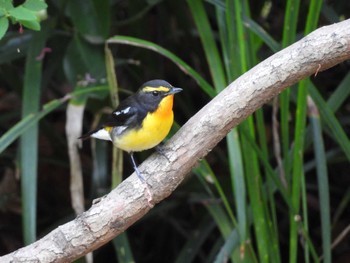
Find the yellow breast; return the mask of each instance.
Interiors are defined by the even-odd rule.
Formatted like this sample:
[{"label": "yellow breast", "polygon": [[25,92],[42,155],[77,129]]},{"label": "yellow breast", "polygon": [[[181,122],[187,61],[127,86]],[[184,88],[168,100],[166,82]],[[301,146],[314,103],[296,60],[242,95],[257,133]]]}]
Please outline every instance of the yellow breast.
[{"label": "yellow breast", "polygon": [[159,105],[158,109],[154,112],[146,116],[143,122],[142,128],[123,133],[122,135],[115,138],[113,138],[113,144],[117,147],[125,151],[130,152],[141,151],[149,149],[154,147],[158,145],[168,134],[170,130],[173,123],[173,113],[172,109],[173,103],[173,95],[169,95],[163,99]]}]

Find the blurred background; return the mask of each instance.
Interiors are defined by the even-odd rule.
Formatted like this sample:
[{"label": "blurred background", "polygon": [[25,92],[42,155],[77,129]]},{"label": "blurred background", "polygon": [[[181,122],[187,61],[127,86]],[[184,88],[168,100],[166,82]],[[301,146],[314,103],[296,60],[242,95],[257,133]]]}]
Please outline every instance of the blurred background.
[{"label": "blurred background", "polygon": [[[141,84],[151,79],[163,79],[185,90],[175,97],[175,121],[172,134],[226,86],[261,61],[319,27],[342,21],[350,17],[350,2],[346,0],[331,1],[309,0],[264,1],[248,0],[178,0],[109,0],[96,1],[38,0],[14,1],[2,0],[0,7],[0,256],[33,242],[90,207],[92,200],[107,193],[133,171],[129,161],[108,142],[89,140],[79,143],[76,138],[99,124],[122,99],[137,91]],[[350,113],[350,64],[345,62],[298,83],[264,106],[236,128],[196,166],[183,184],[168,198],[159,204],[125,233],[92,253],[95,262],[350,262],[350,173]],[[136,155],[140,163],[153,152],[147,151]],[[86,262],[84,257],[77,262]]]}]

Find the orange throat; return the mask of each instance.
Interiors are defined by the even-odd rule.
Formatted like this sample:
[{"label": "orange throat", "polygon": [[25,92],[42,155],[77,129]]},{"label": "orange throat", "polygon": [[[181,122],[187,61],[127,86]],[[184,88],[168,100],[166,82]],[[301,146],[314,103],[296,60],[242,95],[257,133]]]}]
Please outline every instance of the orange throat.
[{"label": "orange throat", "polygon": [[170,95],[166,97],[161,101],[161,102],[158,107],[158,108],[154,114],[155,114],[160,118],[166,118],[170,115],[168,114],[172,114],[173,103],[174,95]]}]

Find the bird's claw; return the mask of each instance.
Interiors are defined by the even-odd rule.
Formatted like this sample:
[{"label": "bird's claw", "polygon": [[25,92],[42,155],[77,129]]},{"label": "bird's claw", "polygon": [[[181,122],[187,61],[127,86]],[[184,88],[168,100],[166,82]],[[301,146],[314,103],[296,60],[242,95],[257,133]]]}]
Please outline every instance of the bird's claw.
[{"label": "bird's claw", "polygon": [[166,158],[169,163],[170,161],[170,160],[165,153],[166,152],[166,148],[165,150],[162,146],[158,145],[159,146],[155,146],[157,147],[155,148],[158,153],[159,154],[165,158],[165,160]]}]

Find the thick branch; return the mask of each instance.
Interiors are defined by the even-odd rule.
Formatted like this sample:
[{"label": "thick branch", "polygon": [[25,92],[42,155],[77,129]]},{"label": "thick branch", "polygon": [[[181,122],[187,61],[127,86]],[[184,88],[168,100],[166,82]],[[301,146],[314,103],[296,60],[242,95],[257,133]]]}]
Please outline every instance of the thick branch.
[{"label": "thick branch", "polygon": [[[227,133],[252,113],[287,87],[316,72],[327,69],[345,60],[350,58],[350,19],[340,23],[318,29],[296,43],[267,59],[243,75],[232,83],[194,116],[180,129],[166,145],[167,150],[166,154],[171,162],[156,153],[146,160],[140,167],[141,172],[145,175],[151,187],[152,197],[156,204],[171,194],[199,160],[206,156],[217,143],[224,138]],[[148,212],[150,208],[144,188],[136,176],[132,175],[124,181],[101,201],[93,206],[74,220],[59,227],[38,241],[1,258],[0,262],[65,262],[74,260],[103,245],[122,232]]]}]

